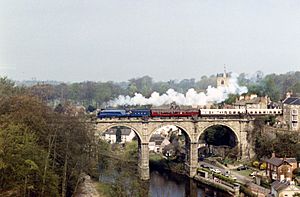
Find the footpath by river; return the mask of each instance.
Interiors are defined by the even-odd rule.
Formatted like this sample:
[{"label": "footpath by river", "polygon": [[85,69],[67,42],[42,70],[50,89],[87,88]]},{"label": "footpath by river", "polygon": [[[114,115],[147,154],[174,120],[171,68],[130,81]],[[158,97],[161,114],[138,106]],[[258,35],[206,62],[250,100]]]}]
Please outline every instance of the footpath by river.
[{"label": "footpath by river", "polygon": [[105,196],[101,196],[99,192],[97,191],[96,186],[96,185],[89,175],[83,174],[81,176],[81,182],[78,187],[76,194],[75,193],[74,197],[107,197]]}]

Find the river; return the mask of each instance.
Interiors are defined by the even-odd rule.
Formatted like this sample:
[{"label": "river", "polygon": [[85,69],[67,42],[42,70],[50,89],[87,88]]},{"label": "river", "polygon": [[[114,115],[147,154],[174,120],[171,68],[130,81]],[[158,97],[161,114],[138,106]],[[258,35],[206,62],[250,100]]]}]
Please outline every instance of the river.
[{"label": "river", "polygon": [[141,181],[135,168],[128,166],[124,166],[115,168],[111,166],[107,169],[101,169],[99,179],[100,182],[109,183],[111,184],[112,196],[133,196],[166,197],[229,197],[230,195],[224,192],[217,190],[213,188],[199,183],[185,176],[169,172],[161,172],[154,170],[151,171],[150,177],[151,177],[149,181]]},{"label": "river", "polygon": [[199,183],[185,176],[172,173],[164,173],[156,171],[152,171],[151,174],[149,193],[149,197],[206,197],[229,197],[230,195],[221,191],[219,191],[213,188]]}]

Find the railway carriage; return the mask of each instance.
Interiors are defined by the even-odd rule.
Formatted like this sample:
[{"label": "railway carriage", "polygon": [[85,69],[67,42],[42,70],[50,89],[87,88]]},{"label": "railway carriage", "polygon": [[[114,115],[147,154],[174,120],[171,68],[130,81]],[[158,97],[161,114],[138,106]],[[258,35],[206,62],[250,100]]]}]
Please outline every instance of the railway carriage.
[{"label": "railway carriage", "polygon": [[151,116],[154,117],[198,117],[199,115],[199,109],[196,109],[193,108],[189,109],[156,109],[152,109],[151,112]]},{"label": "railway carriage", "polygon": [[216,115],[221,116],[228,116],[226,115],[234,116],[244,114],[246,114],[246,110],[244,109],[200,109],[201,116],[212,116]]}]

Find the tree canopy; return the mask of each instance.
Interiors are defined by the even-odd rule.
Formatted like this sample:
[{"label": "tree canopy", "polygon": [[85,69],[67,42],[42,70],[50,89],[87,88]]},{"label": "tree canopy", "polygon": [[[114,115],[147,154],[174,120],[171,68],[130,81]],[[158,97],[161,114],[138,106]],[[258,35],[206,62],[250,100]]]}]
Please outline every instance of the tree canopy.
[{"label": "tree canopy", "polygon": [[14,196],[71,196],[76,187],[81,171],[89,171],[90,155],[91,147],[94,147],[91,130],[81,117],[77,117],[72,114],[56,112],[37,97],[33,97],[25,92],[21,93],[18,88],[11,82],[6,79],[2,79],[0,85],[3,90],[0,99],[0,193],[7,191],[14,191]]}]

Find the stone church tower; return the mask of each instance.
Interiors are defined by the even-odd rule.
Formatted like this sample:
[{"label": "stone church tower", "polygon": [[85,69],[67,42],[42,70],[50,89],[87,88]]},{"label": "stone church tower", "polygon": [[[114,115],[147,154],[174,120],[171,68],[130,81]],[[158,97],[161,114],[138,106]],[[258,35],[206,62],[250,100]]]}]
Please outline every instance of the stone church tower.
[{"label": "stone church tower", "polygon": [[226,69],[224,65],[224,73],[221,73],[217,74],[217,87],[227,87],[229,85],[229,81],[230,77],[228,73],[226,73]]}]

